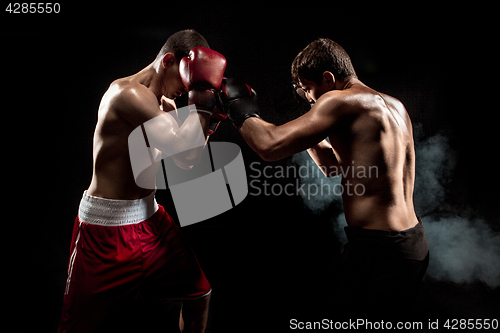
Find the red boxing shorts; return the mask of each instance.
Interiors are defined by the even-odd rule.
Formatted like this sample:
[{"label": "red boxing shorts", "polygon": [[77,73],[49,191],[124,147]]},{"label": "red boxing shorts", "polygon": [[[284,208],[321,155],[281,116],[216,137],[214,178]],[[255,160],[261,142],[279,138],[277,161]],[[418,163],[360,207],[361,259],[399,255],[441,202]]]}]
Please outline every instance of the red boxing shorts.
[{"label": "red boxing shorts", "polygon": [[177,226],[161,205],[157,204],[153,193],[145,198],[134,200],[113,200],[89,196],[85,192],[83,196],[73,230],[67,281],[65,287],[62,320],[59,332],[89,332],[97,330],[102,324],[122,309],[130,306],[138,296],[146,302],[161,302],[171,300],[193,299],[207,296],[211,291],[210,285],[201,269],[193,252]]}]

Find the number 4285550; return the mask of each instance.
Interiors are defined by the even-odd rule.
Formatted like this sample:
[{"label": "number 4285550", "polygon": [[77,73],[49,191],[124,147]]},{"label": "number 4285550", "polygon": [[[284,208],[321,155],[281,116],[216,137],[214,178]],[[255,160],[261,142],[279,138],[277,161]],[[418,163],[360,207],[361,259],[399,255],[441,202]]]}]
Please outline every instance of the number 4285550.
[{"label": "number 4285550", "polygon": [[44,13],[48,14],[53,13],[58,13],[61,11],[61,7],[59,3],[9,3],[5,11],[12,14],[25,14],[29,13],[33,14],[37,13],[40,14]]}]

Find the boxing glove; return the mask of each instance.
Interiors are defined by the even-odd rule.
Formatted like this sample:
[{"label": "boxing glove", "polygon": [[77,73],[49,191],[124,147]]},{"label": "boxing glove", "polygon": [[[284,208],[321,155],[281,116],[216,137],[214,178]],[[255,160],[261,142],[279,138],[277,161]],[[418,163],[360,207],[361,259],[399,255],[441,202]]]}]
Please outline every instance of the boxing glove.
[{"label": "boxing glove", "polygon": [[226,65],[226,60],[224,56],[217,52],[204,47],[195,47],[190,52],[188,56],[181,59],[179,66],[179,72],[182,81],[188,91],[188,104],[195,104],[197,109],[208,111],[215,119],[221,120],[227,118],[223,111],[219,94]]},{"label": "boxing glove", "polygon": [[260,118],[256,92],[250,86],[238,81],[234,79],[226,79],[222,89],[221,97],[224,107],[229,118],[238,129],[242,125],[244,121],[250,117],[255,117]]}]

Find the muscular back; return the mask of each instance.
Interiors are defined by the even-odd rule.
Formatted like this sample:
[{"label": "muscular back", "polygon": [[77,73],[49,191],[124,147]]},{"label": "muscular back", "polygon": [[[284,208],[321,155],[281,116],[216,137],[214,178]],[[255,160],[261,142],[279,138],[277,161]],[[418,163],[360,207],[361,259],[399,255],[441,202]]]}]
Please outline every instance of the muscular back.
[{"label": "muscular back", "polygon": [[395,98],[377,92],[363,85],[356,85],[344,91],[344,110],[330,133],[329,138],[342,171],[343,201],[346,220],[350,226],[358,226],[371,229],[390,230],[403,230],[413,227],[417,222],[413,206],[414,168],[414,147],[411,122],[403,104]]},{"label": "muscular back", "polygon": [[92,182],[87,193],[91,195],[107,198],[120,199],[137,199],[146,196],[145,190],[137,186],[135,182],[131,166],[128,149],[128,136],[135,127],[124,119],[120,114],[118,99],[123,92],[123,85],[118,82],[114,82],[110,87],[103,97],[99,108],[97,125],[94,133],[93,152],[94,168]]}]

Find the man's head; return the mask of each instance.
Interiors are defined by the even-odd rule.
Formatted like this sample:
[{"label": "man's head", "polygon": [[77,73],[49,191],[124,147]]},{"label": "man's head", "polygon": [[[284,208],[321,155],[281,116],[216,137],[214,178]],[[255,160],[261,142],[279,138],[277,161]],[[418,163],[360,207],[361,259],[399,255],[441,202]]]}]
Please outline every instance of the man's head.
[{"label": "man's head", "polygon": [[182,58],[188,56],[191,49],[201,46],[204,47],[209,48],[208,42],[206,40],[203,36],[194,30],[191,29],[187,30],[183,30],[175,33],[168,38],[158,54],[155,61],[164,74],[164,95],[167,97],[172,99],[179,96],[186,91],[179,74],[179,63]]},{"label": "man's head", "polygon": [[206,40],[203,36],[194,30],[190,29],[177,32],[170,36],[165,43],[158,54],[157,59],[163,57],[167,53],[173,54],[178,63],[184,57],[188,56],[190,50],[196,47],[200,46],[204,47],[209,48],[208,42]]},{"label": "man's head", "polygon": [[293,81],[300,87],[302,87],[305,91],[313,100],[317,100],[320,96],[326,92],[334,89],[335,82],[357,77],[349,56],[346,52],[340,45],[329,39],[325,38],[320,38],[309,44],[297,55],[292,64],[291,72]]}]

